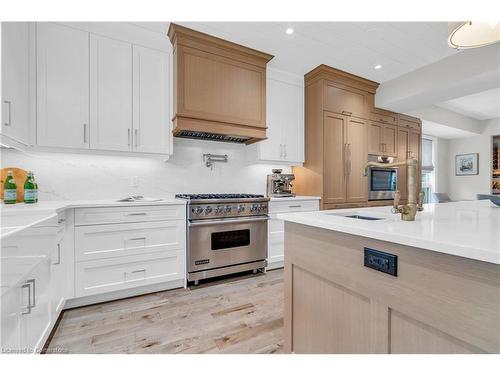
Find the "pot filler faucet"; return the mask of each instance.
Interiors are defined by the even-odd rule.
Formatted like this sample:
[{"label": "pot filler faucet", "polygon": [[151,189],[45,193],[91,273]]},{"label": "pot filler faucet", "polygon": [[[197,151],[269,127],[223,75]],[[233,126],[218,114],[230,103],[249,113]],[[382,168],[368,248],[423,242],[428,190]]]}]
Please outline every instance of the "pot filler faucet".
[{"label": "pot filler faucet", "polygon": [[371,161],[366,164],[364,175],[367,176],[369,166],[370,167],[375,167],[384,169],[399,166],[407,166],[408,186],[408,203],[404,205],[399,205],[400,197],[400,192],[396,190],[392,211],[394,214],[401,213],[401,219],[405,221],[414,221],[416,216],[417,211],[423,211],[423,203],[424,193],[422,192],[418,193],[418,204],[417,201],[417,192],[418,186],[416,177],[417,173],[417,159],[411,158],[404,161],[398,162],[382,163]]}]

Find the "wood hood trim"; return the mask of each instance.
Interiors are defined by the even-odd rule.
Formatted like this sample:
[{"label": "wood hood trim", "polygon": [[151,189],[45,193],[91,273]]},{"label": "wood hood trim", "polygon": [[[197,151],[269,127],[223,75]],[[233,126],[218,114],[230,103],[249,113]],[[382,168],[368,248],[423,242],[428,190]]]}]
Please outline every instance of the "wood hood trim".
[{"label": "wood hood trim", "polygon": [[275,56],[253,49],[207,34],[173,23],[171,23],[167,34],[174,48],[178,45],[182,45],[221,55],[221,51],[227,57],[261,67],[266,67],[266,64]]}]

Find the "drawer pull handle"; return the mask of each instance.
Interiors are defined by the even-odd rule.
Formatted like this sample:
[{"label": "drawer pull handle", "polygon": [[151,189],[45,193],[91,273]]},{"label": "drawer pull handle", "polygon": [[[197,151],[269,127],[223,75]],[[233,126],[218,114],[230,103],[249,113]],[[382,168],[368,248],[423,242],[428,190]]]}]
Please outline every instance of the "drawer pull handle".
[{"label": "drawer pull handle", "polygon": [[61,245],[59,242],[57,245],[57,252],[58,256],[57,258],[57,262],[53,263],[53,265],[57,265],[61,264]]},{"label": "drawer pull handle", "polygon": [[301,205],[290,205],[287,207],[292,208],[299,208],[303,206]]},{"label": "drawer pull handle", "polygon": [[144,241],[146,240],[146,237],[136,237],[134,238],[130,238],[126,240],[129,241],[145,240]]},{"label": "drawer pull handle", "polygon": [[23,315],[31,314],[31,307],[32,309],[31,300],[31,283],[29,282],[27,283],[22,285],[22,288],[28,288],[28,302],[26,308],[27,310],[21,313]]},{"label": "drawer pull handle", "polygon": [[130,213],[126,215],[128,216],[144,216],[148,214],[144,212],[139,212],[141,213]]},{"label": "drawer pull handle", "polygon": [[132,271],[129,273],[137,273],[146,272],[146,269],[140,269],[138,270]]}]

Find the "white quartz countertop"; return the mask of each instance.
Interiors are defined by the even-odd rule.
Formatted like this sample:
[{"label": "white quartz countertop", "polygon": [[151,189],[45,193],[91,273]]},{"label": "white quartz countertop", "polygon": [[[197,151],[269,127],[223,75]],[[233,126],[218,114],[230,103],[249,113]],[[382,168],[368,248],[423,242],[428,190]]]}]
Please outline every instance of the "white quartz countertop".
[{"label": "white quartz countertop", "polygon": [[110,207],[133,206],[143,206],[166,205],[185,205],[186,201],[182,199],[163,199],[159,201],[147,202],[138,201],[140,202],[118,202],[114,200],[87,200],[65,201],[45,201],[32,204],[28,204],[20,203],[12,205],[8,205],[2,204],[1,208],[3,212],[9,213],[12,212],[19,212],[53,211],[60,211],[73,208],[100,207]]},{"label": "white quartz countertop", "polygon": [[115,207],[122,207],[170,205],[185,205],[186,201],[182,199],[162,199],[161,201],[147,202],[118,202],[111,200],[92,200],[70,201],[45,201],[34,204],[28,204],[20,203],[12,205],[6,205],[2,203],[1,207],[0,238],[4,238],[27,228],[31,227],[39,222],[49,218],[57,213],[67,209],[80,208]]},{"label": "white quartz countertop", "polygon": [[318,196],[296,196],[294,197],[270,197],[270,200],[273,201],[304,201],[314,200],[318,200],[322,199]]},{"label": "white quartz countertop", "polygon": [[[488,200],[443,203],[439,204],[426,204],[423,212],[418,212],[415,222],[401,221],[400,215],[392,214],[391,207],[379,207],[278,214],[278,218],[286,221],[375,239],[453,255],[500,265],[500,208]],[[370,221],[341,216],[356,213],[367,216],[383,219]]]}]

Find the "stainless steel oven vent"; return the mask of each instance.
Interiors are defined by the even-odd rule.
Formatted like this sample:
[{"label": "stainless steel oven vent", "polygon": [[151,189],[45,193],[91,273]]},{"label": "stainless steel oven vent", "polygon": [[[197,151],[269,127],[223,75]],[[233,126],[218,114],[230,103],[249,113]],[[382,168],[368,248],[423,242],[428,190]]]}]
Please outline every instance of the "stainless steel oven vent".
[{"label": "stainless steel oven vent", "polygon": [[248,137],[233,136],[213,133],[183,130],[174,135],[177,137],[195,139],[214,141],[236,143],[240,144],[248,142],[250,138]]}]

